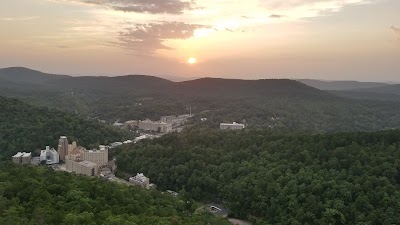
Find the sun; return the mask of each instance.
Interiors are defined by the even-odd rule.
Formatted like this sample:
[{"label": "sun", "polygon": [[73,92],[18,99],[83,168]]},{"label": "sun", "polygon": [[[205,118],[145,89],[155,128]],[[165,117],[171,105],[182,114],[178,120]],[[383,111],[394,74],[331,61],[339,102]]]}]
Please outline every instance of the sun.
[{"label": "sun", "polygon": [[197,63],[197,59],[194,57],[190,57],[187,61],[187,63],[192,65]]}]

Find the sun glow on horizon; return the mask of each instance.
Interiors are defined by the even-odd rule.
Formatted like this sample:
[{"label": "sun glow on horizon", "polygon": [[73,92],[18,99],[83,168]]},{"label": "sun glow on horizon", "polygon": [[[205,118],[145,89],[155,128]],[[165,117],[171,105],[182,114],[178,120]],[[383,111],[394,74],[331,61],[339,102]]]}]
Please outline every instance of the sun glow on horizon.
[{"label": "sun glow on horizon", "polygon": [[188,64],[192,65],[197,63],[197,59],[194,57],[190,57],[187,61]]}]

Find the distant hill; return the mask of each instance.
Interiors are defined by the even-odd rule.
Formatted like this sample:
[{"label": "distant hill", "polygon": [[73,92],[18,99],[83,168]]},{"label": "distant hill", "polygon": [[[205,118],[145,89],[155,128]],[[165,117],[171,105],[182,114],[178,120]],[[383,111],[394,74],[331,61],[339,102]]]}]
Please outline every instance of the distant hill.
[{"label": "distant hill", "polygon": [[387,85],[378,87],[374,87],[366,89],[355,89],[352,91],[358,91],[375,93],[388,94],[400,95],[400,84],[394,84],[390,85]]},{"label": "distant hill", "polygon": [[61,75],[56,75],[43,73],[38,71],[25,68],[21,67],[10,67],[12,68],[8,68],[0,69],[0,79],[12,82],[18,82],[30,84],[42,84],[50,81],[66,78],[69,76]]},{"label": "distant hill", "polygon": [[330,91],[331,93],[341,97],[357,99],[367,99],[371,100],[390,101],[400,101],[400,85],[398,84],[392,84],[390,85],[381,86],[377,87],[356,89],[336,91]]},{"label": "distant hill", "polygon": [[387,83],[373,82],[369,82],[349,81],[327,81],[308,79],[300,79],[302,80],[297,80],[309,86],[314,87],[321,90],[345,90],[360,89],[373,88],[380,87],[388,85]]},{"label": "distant hill", "polygon": [[327,93],[305,85],[297,81],[285,79],[254,80],[223,79],[217,78],[203,78],[195,80],[178,83],[176,85],[180,92],[180,94],[184,94],[200,96],[228,97],[255,97],[255,98],[259,97],[263,98],[275,95],[284,96],[306,96],[310,97],[315,96],[320,96],[329,97],[331,96]]},{"label": "distant hill", "polygon": [[175,82],[161,78],[151,76],[139,75],[132,75],[112,77],[100,77],[92,76],[74,77],[62,75],[52,75],[24,68],[7,68],[5,69],[0,69],[0,78],[7,81],[15,86],[20,85],[21,89],[28,85],[39,87],[45,91],[55,90],[66,91],[77,91],[87,93],[94,92],[115,93],[119,93],[123,92],[127,95],[133,95],[137,96],[141,95],[152,96],[163,95],[174,96],[190,96],[243,97],[250,96],[254,97],[261,96],[268,94],[309,95],[330,95],[296,81],[284,79],[264,80],[241,80],[235,79],[203,78],[189,81]]},{"label": "distant hill", "polygon": [[369,91],[355,90],[344,90],[340,91],[328,91],[331,93],[336,95],[340,97],[353,99],[368,100],[390,101],[400,101],[400,95],[388,93],[378,93]]}]

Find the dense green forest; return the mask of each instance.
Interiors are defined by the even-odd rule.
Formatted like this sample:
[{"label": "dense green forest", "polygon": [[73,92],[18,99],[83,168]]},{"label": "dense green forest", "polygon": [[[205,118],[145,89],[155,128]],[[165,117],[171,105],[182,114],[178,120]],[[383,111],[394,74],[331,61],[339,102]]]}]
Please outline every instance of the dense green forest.
[{"label": "dense green forest", "polygon": [[195,122],[199,122],[201,117],[205,117],[209,119],[205,126],[217,128],[220,122],[244,122],[252,129],[260,129],[278,127],[315,132],[360,131],[374,131],[383,129],[400,128],[400,103],[374,100],[353,100],[339,97],[333,94],[307,86],[297,81],[281,79],[257,80],[241,80],[206,78],[182,82],[172,82],[164,79],[148,76],[94,77],[75,77],[46,74],[22,68],[10,68],[0,70],[0,95],[17,98],[32,104],[53,108],[91,118],[101,119],[111,123],[119,119],[121,121],[149,118],[155,120],[164,115],[189,113],[189,105],[196,116]]},{"label": "dense green forest", "polygon": [[249,220],[257,224],[317,224],[321,225],[336,224],[356,225],[375,224],[400,224],[400,130],[392,130],[370,133],[343,133],[324,135],[292,134],[286,130],[267,130],[220,131],[203,128],[190,128],[179,134],[171,134],[152,141],[145,141],[120,149],[117,162],[121,175],[143,172],[162,189],[182,190],[196,200],[221,202],[226,205],[235,216]]},{"label": "dense green forest", "polygon": [[33,152],[39,149],[43,149],[48,145],[56,147],[60,136],[65,135],[71,140],[76,140],[81,145],[87,147],[96,147],[100,144],[108,144],[112,142],[127,140],[132,134],[100,123],[96,121],[83,119],[75,115],[66,113],[53,109],[34,107],[21,102],[17,100],[0,97],[0,158],[7,158],[19,151]]},{"label": "dense green forest", "polygon": [[78,176],[63,172],[56,172],[45,167],[17,166],[10,163],[0,163],[0,224],[5,225],[119,225],[226,225],[230,224],[227,220],[206,214],[193,214],[193,202],[186,203],[186,201],[155,191],[149,191],[138,188],[122,186],[95,178]]}]

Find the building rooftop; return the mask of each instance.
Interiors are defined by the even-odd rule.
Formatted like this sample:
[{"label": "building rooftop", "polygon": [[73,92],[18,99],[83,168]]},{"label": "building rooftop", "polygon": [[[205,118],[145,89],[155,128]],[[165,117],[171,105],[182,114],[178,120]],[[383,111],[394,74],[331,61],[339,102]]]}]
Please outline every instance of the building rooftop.
[{"label": "building rooftop", "polygon": [[97,165],[97,164],[92,162],[86,161],[82,161],[78,163],[85,166],[89,166],[96,167]]},{"label": "building rooftop", "polygon": [[225,208],[221,205],[217,204],[215,204],[211,203],[213,204],[207,204],[207,207],[209,211],[210,212],[216,215],[220,216],[225,217],[229,214],[229,210]]},{"label": "building rooftop", "polygon": [[31,157],[32,155],[32,153],[23,153],[22,157]]},{"label": "building rooftop", "polygon": [[19,152],[12,157],[20,157],[25,153]]},{"label": "building rooftop", "polygon": [[124,122],[126,124],[135,123],[139,122],[136,120],[131,120]]},{"label": "building rooftop", "polygon": [[106,151],[106,148],[102,148],[100,149],[96,149],[88,150],[84,150],[82,151],[86,151],[90,153],[93,153],[100,152],[98,153]]},{"label": "building rooftop", "polygon": [[138,173],[135,177],[131,177],[130,180],[139,181],[137,182],[142,182],[142,183],[146,181],[148,178],[146,176],[145,177],[143,173]]},{"label": "building rooftop", "polygon": [[239,124],[241,123],[232,122],[234,123],[220,123],[220,125],[231,125],[244,126],[244,124]]},{"label": "building rooftop", "polygon": [[70,153],[70,155],[80,155],[81,151],[80,148],[77,147],[73,149]]}]

